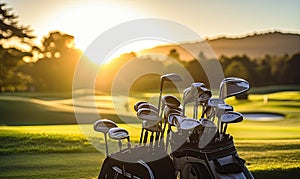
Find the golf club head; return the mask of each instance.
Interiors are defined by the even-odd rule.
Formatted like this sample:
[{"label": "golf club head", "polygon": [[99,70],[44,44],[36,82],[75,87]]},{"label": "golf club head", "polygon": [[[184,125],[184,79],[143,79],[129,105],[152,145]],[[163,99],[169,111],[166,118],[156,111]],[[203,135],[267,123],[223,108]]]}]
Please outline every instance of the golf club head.
[{"label": "golf club head", "polygon": [[154,122],[152,121],[143,121],[142,123],[142,127],[148,131],[155,132],[160,132],[162,131],[162,127],[161,127],[160,123],[159,123],[155,121]]},{"label": "golf club head", "polygon": [[216,128],[216,127],[215,123],[207,119],[203,118],[200,120],[202,126],[206,128]]},{"label": "golf club head", "polygon": [[110,120],[106,119],[100,119],[102,120],[97,120],[94,124],[94,130],[98,132],[101,132],[105,134],[112,128],[118,127],[116,123]]},{"label": "golf club head", "polygon": [[161,81],[167,81],[176,82],[183,81],[183,78],[179,75],[175,73],[171,73],[167,74],[161,76]]},{"label": "golf club head", "polygon": [[201,122],[195,119],[191,118],[186,118],[182,119],[180,122],[179,120],[179,124],[178,128],[182,130],[191,130],[199,126],[201,126]]},{"label": "golf club head", "polygon": [[183,102],[184,104],[191,103],[195,101],[194,98],[194,97],[191,92],[191,87],[189,87],[185,89],[183,93]]},{"label": "golf club head", "polygon": [[126,130],[121,128],[115,127],[117,128],[111,128],[108,132],[108,136],[112,139],[117,140],[128,139],[129,137],[129,132]]},{"label": "golf club head", "polygon": [[200,96],[203,92],[207,90],[207,89],[204,83],[196,82],[198,83],[192,83],[191,86],[191,92],[192,96],[196,97]]},{"label": "golf club head", "polygon": [[164,110],[164,119],[168,119],[168,116],[171,114],[175,114],[182,115],[183,113],[182,114],[182,109],[180,108],[169,108],[167,105]]},{"label": "golf club head", "polygon": [[177,126],[177,122],[176,124],[177,121],[176,116],[179,116],[178,113],[171,113],[168,115],[168,119],[167,117],[169,125],[173,126]]},{"label": "golf club head", "polygon": [[198,102],[203,103],[207,102],[210,98],[211,98],[212,94],[210,90],[207,90],[203,92],[198,98]]},{"label": "golf club head", "polygon": [[170,108],[179,108],[180,104],[181,106],[179,99],[176,97],[172,95],[166,95],[162,97],[162,109],[166,106],[168,106]]},{"label": "golf club head", "polygon": [[210,98],[207,102],[207,106],[216,107],[220,104],[225,104],[225,101],[223,99],[217,98]]},{"label": "golf club head", "polygon": [[235,96],[242,93],[246,92],[250,89],[250,85],[249,82],[241,78],[233,77],[229,77],[224,79],[223,79],[221,83],[220,84],[220,88],[219,97],[222,99],[229,98],[227,97]]},{"label": "golf club head", "polygon": [[233,111],[233,106],[226,104],[218,104],[216,108],[216,116],[220,117],[227,112],[232,111]]},{"label": "golf club head", "polygon": [[155,106],[149,103],[144,103],[140,104],[137,108],[137,112],[140,108],[141,109],[143,108],[150,109],[157,112],[158,114],[158,108]]},{"label": "golf club head", "polygon": [[155,111],[151,109],[147,108],[142,108],[138,110],[137,115],[138,119],[142,120],[151,121],[160,121],[161,119],[159,117],[158,113]]},{"label": "golf club head", "polygon": [[241,113],[232,111],[227,111],[226,113],[221,116],[221,122],[224,123],[237,123],[243,121],[243,115]]},{"label": "golf club head", "polygon": [[170,125],[175,126],[179,129],[184,130],[190,130],[201,125],[200,121],[197,120],[192,118],[188,118],[184,116],[180,116],[172,114],[173,115],[169,115],[168,121]]},{"label": "golf club head", "polygon": [[145,101],[140,101],[136,103],[135,102],[134,109],[136,112],[137,112],[139,108],[140,105],[142,104],[149,103]]}]

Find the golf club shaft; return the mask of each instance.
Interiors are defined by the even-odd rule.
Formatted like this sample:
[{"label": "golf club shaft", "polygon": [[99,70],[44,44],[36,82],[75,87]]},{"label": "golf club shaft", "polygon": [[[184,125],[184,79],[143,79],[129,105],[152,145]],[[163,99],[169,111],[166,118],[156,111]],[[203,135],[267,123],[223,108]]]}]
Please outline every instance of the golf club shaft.
[{"label": "golf club shaft", "polygon": [[143,140],[143,137],[144,129],[143,127],[140,135],[139,145],[140,143],[140,146]]},{"label": "golf club shaft", "polygon": [[146,130],[144,137],[143,144],[146,145],[148,137],[148,131]]},{"label": "golf club shaft", "polygon": [[107,134],[105,132],[104,136],[106,147],[106,156],[108,156],[109,155],[108,150],[107,136]]}]

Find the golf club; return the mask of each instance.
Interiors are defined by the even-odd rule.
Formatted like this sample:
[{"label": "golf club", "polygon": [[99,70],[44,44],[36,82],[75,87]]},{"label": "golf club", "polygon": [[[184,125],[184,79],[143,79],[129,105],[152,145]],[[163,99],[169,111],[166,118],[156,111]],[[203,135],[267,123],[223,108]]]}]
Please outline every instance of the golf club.
[{"label": "golf club", "polygon": [[98,132],[102,132],[104,135],[105,142],[106,148],[106,153],[107,157],[109,155],[108,151],[107,134],[111,128],[113,128],[118,127],[116,123],[110,120],[106,119],[100,119],[102,120],[97,120],[94,124],[94,130]]},{"label": "golf club", "polygon": [[224,99],[233,96],[235,96],[242,93],[247,92],[250,88],[250,84],[246,80],[239,78],[233,77],[230,77],[223,79],[220,84],[219,98]]},{"label": "golf club", "polygon": [[[138,108],[137,114],[137,118],[144,121],[151,121],[157,123],[161,120],[158,115],[157,111],[151,110],[153,109],[145,108],[140,108],[139,110]],[[148,132],[146,131],[147,132],[143,131],[145,130],[143,126],[142,125],[142,129],[140,137],[139,144],[141,145],[143,141],[143,137],[145,142],[146,139],[147,141],[148,136]],[[145,132],[145,136],[144,137],[144,132]]]},{"label": "golf club", "polygon": [[111,139],[118,140],[118,144],[119,144],[120,151],[122,151],[122,144],[121,140],[123,139],[127,139],[128,144],[128,148],[130,151],[131,146],[130,142],[130,138],[129,134],[127,130],[121,128],[115,127],[116,128],[112,128],[108,131],[108,135]]},{"label": "golf club", "polygon": [[200,105],[202,106],[202,110],[203,112],[204,108],[203,104],[212,96],[211,91],[207,89],[204,83],[192,83],[191,88],[191,94],[194,98],[194,110],[193,117],[194,119],[198,119],[198,106]]},{"label": "golf club", "polygon": [[171,74],[166,74],[161,76],[160,81],[160,92],[158,102],[158,112],[160,117],[161,109],[161,99],[163,90],[163,86],[164,82],[168,81],[171,82],[178,82],[183,81],[182,77],[175,73],[169,73]]},{"label": "golf club", "polygon": [[137,111],[136,109],[136,113],[138,110],[142,108],[146,108],[156,111],[158,114],[158,111],[157,107],[147,102],[143,103],[142,103],[136,107]]},{"label": "golf club", "polygon": [[[226,134],[227,127],[229,123],[237,123],[243,121],[243,115],[241,113],[232,111],[227,111],[226,113],[221,116],[221,136],[220,134],[221,138],[220,138],[221,140],[222,136]],[[225,124],[224,130],[223,128],[223,124]]]},{"label": "golf club", "polygon": [[140,105],[145,103],[149,103],[145,101],[140,101],[134,104],[134,110],[137,112],[139,108]]},{"label": "golf club", "polygon": [[159,138],[159,132],[163,131],[162,130],[161,124],[159,122],[147,121],[146,120],[142,122],[142,126],[146,131],[146,133],[144,139],[143,144],[146,145],[148,138],[147,140],[148,136],[148,131],[151,132],[150,140],[150,144],[149,147],[152,148],[153,146],[154,137],[154,133],[156,133],[156,137],[155,141],[157,142]]}]

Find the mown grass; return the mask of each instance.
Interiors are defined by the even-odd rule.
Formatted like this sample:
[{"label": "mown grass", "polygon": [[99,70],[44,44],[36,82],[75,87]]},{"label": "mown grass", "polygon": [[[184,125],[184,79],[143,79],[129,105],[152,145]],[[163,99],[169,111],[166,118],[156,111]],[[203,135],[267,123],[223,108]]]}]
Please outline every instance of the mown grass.
[{"label": "mown grass", "polygon": [[[10,124],[17,124],[24,119],[30,118],[35,126],[25,122],[27,126],[0,126],[0,178],[96,178],[104,157],[105,148],[103,135],[93,131],[92,124],[79,125],[36,125],[43,124],[44,119],[50,123],[54,121],[60,123],[71,119],[72,112],[60,111],[62,113],[57,113],[49,106],[36,105],[36,103],[13,101],[0,100],[0,107],[1,115],[12,121]],[[250,94],[248,100],[240,100],[238,101],[233,98],[228,99],[227,102],[234,106],[235,110],[241,112],[255,111],[274,112],[284,114],[285,118],[283,120],[266,122],[254,121],[244,121],[238,124],[233,124],[228,126],[228,132],[233,136],[239,155],[247,161],[247,166],[256,178],[293,178],[300,175],[300,93],[296,91],[290,92],[280,92],[269,94]],[[129,130],[132,142],[137,142],[140,134],[140,124],[119,124],[120,127]],[[58,99],[53,95],[38,94],[38,95],[31,94],[25,97],[47,100],[51,102]],[[138,95],[139,98],[132,98],[128,102],[130,107],[138,100],[146,100],[154,94],[143,93]],[[109,141],[110,145],[109,147],[111,152],[118,151],[118,147],[116,141]],[[68,93],[58,97],[65,99],[69,98]],[[188,108],[186,112],[191,112],[193,108]],[[264,101],[267,95],[268,101]],[[4,117],[0,119],[5,122]],[[8,109],[11,114],[7,114]]]},{"label": "mown grass", "polygon": [[[1,146],[0,154],[1,161],[7,161],[1,163],[1,177],[12,176],[16,177],[21,176],[31,178],[45,177],[50,174],[49,178],[80,178],[81,175],[85,178],[92,178],[97,176],[101,162],[104,158],[104,142],[102,134],[90,133],[89,137],[82,134],[80,129],[92,128],[92,125],[86,125],[82,128],[75,125],[64,125],[54,126],[4,126],[0,127]],[[243,124],[237,124],[228,127],[229,133],[233,135],[239,155],[247,161],[246,165],[255,176],[269,178],[276,176],[275,173],[280,173],[284,176],[291,177],[300,170],[300,126],[289,126],[281,128],[276,124],[253,122],[248,121]],[[119,124],[120,127],[128,129],[135,143],[139,137],[140,130],[136,130],[136,125]],[[118,151],[117,143],[114,141],[109,141],[110,145],[110,152]],[[277,134],[279,129],[286,135],[283,137]],[[98,151],[93,147],[92,143],[96,144]],[[67,172],[61,172],[65,167]],[[80,175],[78,168],[83,172]],[[88,171],[94,175],[88,175]],[[91,139],[90,143],[87,138]],[[74,173],[70,172],[74,169]]]}]

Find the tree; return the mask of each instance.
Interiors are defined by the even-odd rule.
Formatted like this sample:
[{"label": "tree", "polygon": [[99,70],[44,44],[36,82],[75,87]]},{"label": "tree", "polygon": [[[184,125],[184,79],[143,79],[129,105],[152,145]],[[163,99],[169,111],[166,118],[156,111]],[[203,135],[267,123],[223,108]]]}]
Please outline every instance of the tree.
[{"label": "tree", "polygon": [[82,53],[74,47],[74,37],[70,35],[58,31],[54,31],[45,36],[42,41],[42,45],[40,53],[41,59],[34,63],[29,67],[27,67],[31,69],[26,69],[31,75],[33,79],[33,84],[36,90],[52,90],[56,91],[65,90],[71,90],[72,86],[73,78],[77,63]]},{"label": "tree", "polygon": [[6,4],[0,2],[0,92],[7,90],[11,90],[14,91],[22,88],[23,90],[31,82],[30,77],[18,71],[18,68],[23,64],[23,58],[27,56],[32,56],[31,50],[33,46],[32,41],[34,37],[31,33],[33,33],[29,26],[25,26],[19,25],[17,20],[18,16],[17,16],[11,12],[13,10],[10,8],[6,8]]}]

